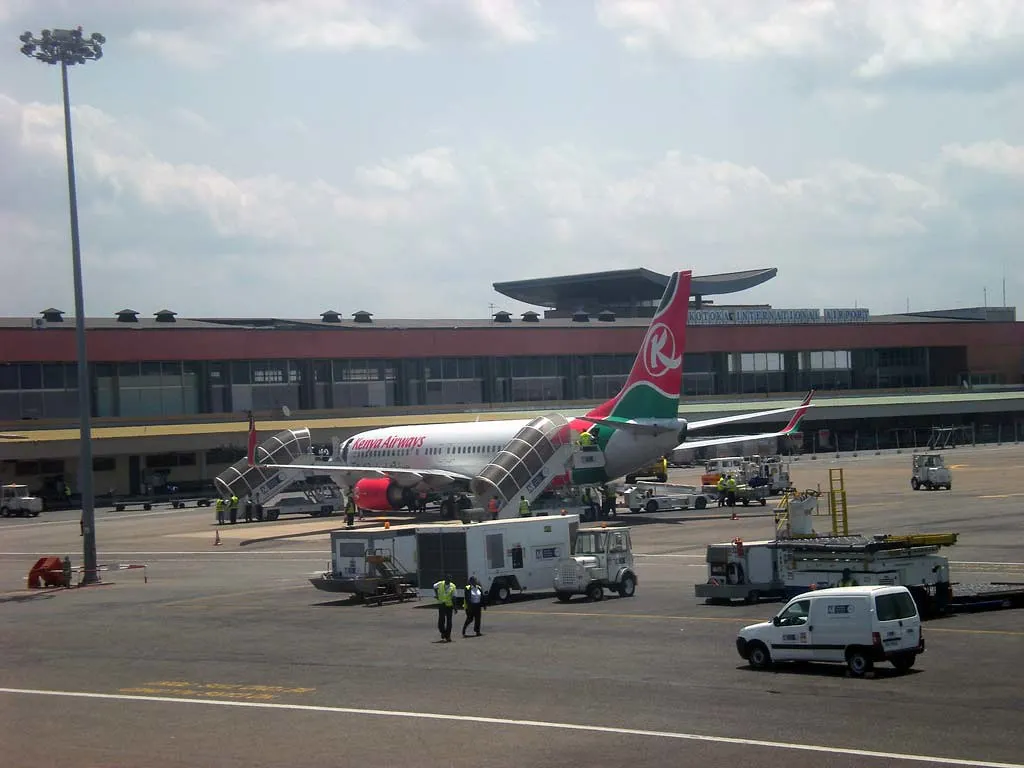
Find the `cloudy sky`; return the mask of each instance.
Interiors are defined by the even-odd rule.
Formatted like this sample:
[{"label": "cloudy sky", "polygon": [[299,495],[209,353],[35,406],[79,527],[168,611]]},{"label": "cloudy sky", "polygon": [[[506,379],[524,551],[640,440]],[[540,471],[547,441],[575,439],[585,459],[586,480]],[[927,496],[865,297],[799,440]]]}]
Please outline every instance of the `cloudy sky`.
[{"label": "cloudy sky", "polygon": [[21,31],[80,25],[107,36],[104,59],[71,71],[88,314],[105,316],[127,306],[147,314],[166,307],[187,315],[314,317],[324,310],[368,310],[382,317],[482,317],[492,304],[514,311],[526,309],[493,292],[493,281],[642,266],[659,271],[690,267],[697,275],[777,265],[779,278],[736,299],[784,307],[866,306],[876,313],[970,305],[1001,305],[1004,274],[1008,305],[1024,306],[1024,4],[1018,0],[545,0],[43,0],[0,0],[0,263],[5,273],[3,315],[31,315],[48,306],[73,310],[58,71],[19,54]]}]

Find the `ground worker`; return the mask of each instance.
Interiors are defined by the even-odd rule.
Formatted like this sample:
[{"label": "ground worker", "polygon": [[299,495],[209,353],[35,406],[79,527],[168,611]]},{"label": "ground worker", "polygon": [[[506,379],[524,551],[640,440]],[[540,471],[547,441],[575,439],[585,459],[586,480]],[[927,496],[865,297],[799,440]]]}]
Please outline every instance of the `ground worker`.
[{"label": "ground worker", "polygon": [[251,497],[247,497],[244,507],[244,517],[246,523],[252,522],[253,516],[253,503]]},{"label": "ground worker", "polygon": [[500,507],[497,497],[491,497],[488,502],[487,508],[489,513],[492,520],[497,520],[499,515]]},{"label": "ground worker", "polygon": [[736,500],[737,483],[731,473],[727,476],[726,485],[727,502],[730,507],[735,506]]},{"label": "ground worker", "polygon": [[346,526],[351,528],[354,524],[356,512],[356,508],[354,494],[350,491],[348,495],[345,508]]},{"label": "ground worker", "polygon": [[232,494],[229,505],[230,521],[231,525],[237,523],[239,498],[236,495]]},{"label": "ground worker", "polygon": [[838,586],[843,587],[847,587],[858,586],[858,582],[852,577],[851,569],[847,568],[843,570],[841,579]]},{"label": "ground worker", "polygon": [[66,555],[62,562],[63,587],[67,588],[71,588],[72,572],[72,564],[69,557]]},{"label": "ground worker", "polygon": [[614,488],[610,486],[605,486],[604,490],[603,517],[615,516],[616,512],[616,494]]},{"label": "ground worker", "polygon": [[437,582],[433,585],[435,596],[439,602],[438,607],[438,620],[437,627],[441,637],[441,642],[451,642],[452,618],[455,610],[454,602],[456,587],[452,581],[450,575],[446,575],[442,581]]},{"label": "ground worker", "polygon": [[217,525],[223,525],[225,520],[224,511],[224,498],[217,498],[215,504]]},{"label": "ground worker", "polygon": [[717,497],[717,504],[720,508],[725,505],[726,498],[727,482],[724,474],[719,476],[719,478],[716,484]]},{"label": "ground worker", "polygon": [[521,495],[518,508],[520,517],[530,517],[531,515],[530,505],[528,500],[526,500],[524,495]]},{"label": "ground worker", "polygon": [[66,502],[69,508],[72,506],[71,499],[72,492],[69,484],[65,483],[64,486],[64,493]]},{"label": "ground worker", "polygon": [[593,445],[593,437],[589,432],[585,431],[580,434],[579,439],[579,444],[581,448],[585,449]]},{"label": "ground worker", "polygon": [[481,633],[481,625],[482,611],[484,606],[483,601],[483,593],[475,576],[471,576],[464,591],[465,597],[464,605],[466,614],[466,618],[462,630],[462,636],[466,638],[466,631],[471,622],[473,623],[475,635],[480,637]]}]

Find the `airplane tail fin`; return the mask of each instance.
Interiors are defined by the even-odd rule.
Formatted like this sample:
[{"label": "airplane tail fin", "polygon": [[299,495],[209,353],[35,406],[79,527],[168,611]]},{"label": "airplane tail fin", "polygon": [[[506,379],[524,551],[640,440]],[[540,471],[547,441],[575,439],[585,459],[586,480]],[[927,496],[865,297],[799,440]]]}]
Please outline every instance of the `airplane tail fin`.
[{"label": "airplane tail fin", "polygon": [[680,271],[672,274],[645,336],[626,383],[617,395],[589,412],[586,416],[598,419],[612,418],[631,419],[662,419],[677,418],[682,381],[686,330],[688,317],[691,276],[691,271]]}]

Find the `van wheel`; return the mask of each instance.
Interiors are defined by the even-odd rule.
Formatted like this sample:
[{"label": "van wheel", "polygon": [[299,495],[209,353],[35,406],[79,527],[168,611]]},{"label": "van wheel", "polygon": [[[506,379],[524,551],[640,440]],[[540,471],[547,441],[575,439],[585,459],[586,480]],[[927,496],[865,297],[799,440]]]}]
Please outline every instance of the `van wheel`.
[{"label": "van wheel", "polygon": [[631,575],[627,573],[623,578],[618,588],[618,593],[622,598],[631,597],[635,594],[636,582],[635,578]]},{"label": "van wheel", "polygon": [[594,602],[601,601],[604,596],[604,590],[602,586],[596,582],[589,585],[586,591],[586,598]]},{"label": "van wheel", "polygon": [[655,513],[659,511],[659,506],[657,502],[653,498],[646,503],[645,507],[645,511],[650,514]]},{"label": "van wheel", "polygon": [[916,660],[916,654],[912,653],[906,653],[892,657],[892,663],[895,669],[900,672],[907,672],[913,667]]},{"label": "van wheel", "polygon": [[748,648],[748,659],[750,666],[754,669],[760,670],[765,669],[771,665],[771,659],[767,647],[759,641],[755,641],[750,644]]},{"label": "van wheel", "polygon": [[504,603],[508,603],[511,598],[511,591],[506,584],[504,583],[497,585],[493,588],[492,592],[497,602]]},{"label": "van wheel", "polygon": [[699,496],[696,500],[694,505],[696,509],[701,510],[706,508],[707,504],[707,499],[703,496]]},{"label": "van wheel", "polygon": [[756,604],[760,601],[761,593],[757,590],[751,590],[746,597],[746,602],[749,604]]},{"label": "van wheel", "polygon": [[572,593],[568,592],[560,591],[556,592],[556,596],[559,602],[566,603],[570,602],[572,597]]},{"label": "van wheel", "polygon": [[849,649],[846,655],[847,664],[851,674],[857,677],[862,677],[873,669],[873,663],[867,653],[861,649]]},{"label": "van wheel", "polygon": [[919,490],[920,486],[920,484],[917,478],[912,478],[911,481],[911,486],[914,491],[915,491]]}]

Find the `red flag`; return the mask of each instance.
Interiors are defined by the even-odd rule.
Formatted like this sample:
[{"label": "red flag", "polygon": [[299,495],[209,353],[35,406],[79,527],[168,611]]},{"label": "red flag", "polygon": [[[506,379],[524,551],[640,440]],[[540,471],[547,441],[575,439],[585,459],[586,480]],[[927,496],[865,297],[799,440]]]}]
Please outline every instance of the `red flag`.
[{"label": "red flag", "polygon": [[251,410],[249,414],[248,452],[248,464],[250,467],[255,465],[255,454],[257,442],[254,416]]}]

